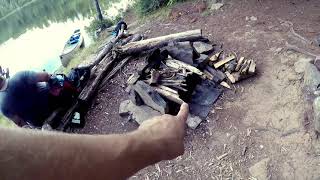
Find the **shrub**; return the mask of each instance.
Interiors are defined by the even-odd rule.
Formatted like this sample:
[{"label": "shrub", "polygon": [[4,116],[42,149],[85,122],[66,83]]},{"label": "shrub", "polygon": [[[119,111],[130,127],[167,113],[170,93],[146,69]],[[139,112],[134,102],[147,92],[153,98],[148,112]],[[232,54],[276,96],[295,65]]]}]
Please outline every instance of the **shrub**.
[{"label": "shrub", "polygon": [[134,7],[135,7],[135,9],[140,15],[144,15],[153,11],[165,5],[169,6],[174,4],[175,3],[184,0],[137,0]]},{"label": "shrub", "polygon": [[90,34],[95,32],[95,31],[99,29],[104,25],[106,26],[106,28],[110,27],[115,23],[110,19],[106,18],[102,21],[98,20],[99,19],[94,19],[89,26],[85,28],[86,31],[90,33]]}]

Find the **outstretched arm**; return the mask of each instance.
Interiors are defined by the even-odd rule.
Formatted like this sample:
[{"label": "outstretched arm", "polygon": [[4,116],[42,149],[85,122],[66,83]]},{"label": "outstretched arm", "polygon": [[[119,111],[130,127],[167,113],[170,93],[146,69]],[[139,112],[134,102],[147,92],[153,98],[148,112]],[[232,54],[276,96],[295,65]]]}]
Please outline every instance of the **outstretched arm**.
[{"label": "outstretched arm", "polygon": [[0,129],[0,176],[4,179],[76,179],[80,180],[85,179],[124,179],[132,175],[141,169],[147,166],[163,160],[169,160],[183,154],[184,150],[183,142],[185,130],[185,124],[188,114],[188,104],[183,104],[177,116],[164,115],[147,121],[140,126],[138,130],[124,135],[102,135],[98,136],[80,135],[74,135],[26,130],[20,129]]}]

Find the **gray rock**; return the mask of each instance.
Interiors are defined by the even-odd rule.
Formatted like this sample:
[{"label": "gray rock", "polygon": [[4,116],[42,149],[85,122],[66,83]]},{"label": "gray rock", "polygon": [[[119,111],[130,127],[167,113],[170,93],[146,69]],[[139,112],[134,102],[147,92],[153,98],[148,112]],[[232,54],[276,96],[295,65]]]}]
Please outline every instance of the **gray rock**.
[{"label": "gray rock", "polygon": [[251,167],[249,169],[250,174],[254,177],[259,180],[268,180],[270,179],[269,170],[269,165],[270,159],[268,158],[264,158],[266,159],[263,159]]},{"label": "gray rock", "polygon": [[304,80],[304,84],[305,88],[311,92],[314,92],[317,88],[317,87],[320,83],[320,73],[318,69],[312,64],[306,64],[305,69]]},{"label": "gray rock", "polygon": [[213,3],[210,8],[212,11],[215,11],[220,9],[224,4],[222,3]]},{"label": "gray rock", "polygon": [[192,129],[196,129],[202,121],[202,120],[201,118],[197,116],[192,116],[190,114],[186,122],[188,127]]},{"label": "gray rock", "polygon": [[320,69],[320,56],[316,57],[314,61],[314,65],[316,66],[319,71]]},{"label": "gray rock", "polygon": [[202,42],[195,42],[194,41],[193,46],[198,53],[200,54],[210,52],[212,49],[213,51],[213,46],[210,44],[209,44]]},{"label": "gray rock", "polygon": [[208,58],[209,56],[204,54],[200,54],[200,57],[195,60],[196,65],[197,64],[200,64],[207,60],[208,60]]},{"label": "gray rock", "polygon": [[309,64],[310,64],[310,61],[306,59],[300,59],[299,61],[295,62],[294,67],[296,73],[303,73],[305,71],[305,67]]},{"label": "gray rock", "polygon": [[318,97],[314,100],[313,105],[314,114],[314,118],[315,132],[316,130],[319,134],[320,132],[320,97]]},{"label": "gray rock", "polygon": [[187,42],[173,42],[169,43],[169,44],[166,49],[171,57],[175,59],[179,60],[191,65],[193,64],[194,51],[193,47],[192,47],[190,42],[189,41]]},{"label": "gray rock", "polygon": [[319,34],[316,38],[316,43],[319,47],[320,45],[320,36]]},{"label": "gray rock", "polygon": [[139,93],[135,92],[132,88],[129,93],[129,98],[135,105],[140,106],[144,104],[142,99],[141,98],[138,94]]},{"label": "gray rock", "polygon": [[156,111],[148,106],[144,105],[140,106],[137,106],[130,101],[131,100],[128,100],[124,101],[120,104],[119,113],[122,117],[131,115],[132,120],[134,120],[139,124],[149,119],[151,119],[156,116],[160,116],[161,114],[160,112]]}]

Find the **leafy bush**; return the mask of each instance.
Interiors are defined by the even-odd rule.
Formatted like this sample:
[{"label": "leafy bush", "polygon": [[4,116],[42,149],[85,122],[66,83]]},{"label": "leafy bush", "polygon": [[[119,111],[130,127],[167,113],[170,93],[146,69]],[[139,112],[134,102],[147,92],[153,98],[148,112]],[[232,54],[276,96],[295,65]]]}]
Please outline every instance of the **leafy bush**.
[{"label": "leafy bush", "polygon": [[103,19],[103,21],[97,20],[99,19],[94,19],[89,26],[84,29],[90,34],[93,33],[97,30],[101,28],[102,28],[103,24],[104,26],[105,24],[106,28],[111,27],[114,23],[114,21],[110,20],[112,19],[107,18]]},{"label": "leafy bush", "polygon": [[135,6],[136,11],[141,15],[144,15],[153,11],[165,5],[169,6],[174,4],[175,3],[184,0],[137,0]]}]

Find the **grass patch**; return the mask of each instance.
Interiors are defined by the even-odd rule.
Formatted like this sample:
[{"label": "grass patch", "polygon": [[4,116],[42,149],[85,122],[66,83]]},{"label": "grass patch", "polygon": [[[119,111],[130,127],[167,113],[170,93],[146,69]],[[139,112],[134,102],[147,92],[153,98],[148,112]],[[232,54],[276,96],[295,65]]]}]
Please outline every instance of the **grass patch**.
[{"label": "grass patch", "polygon": [[15,127],[15,124],[10,120],[5,117],[6,116],[0,115],[0,126],[7,127]]}]

